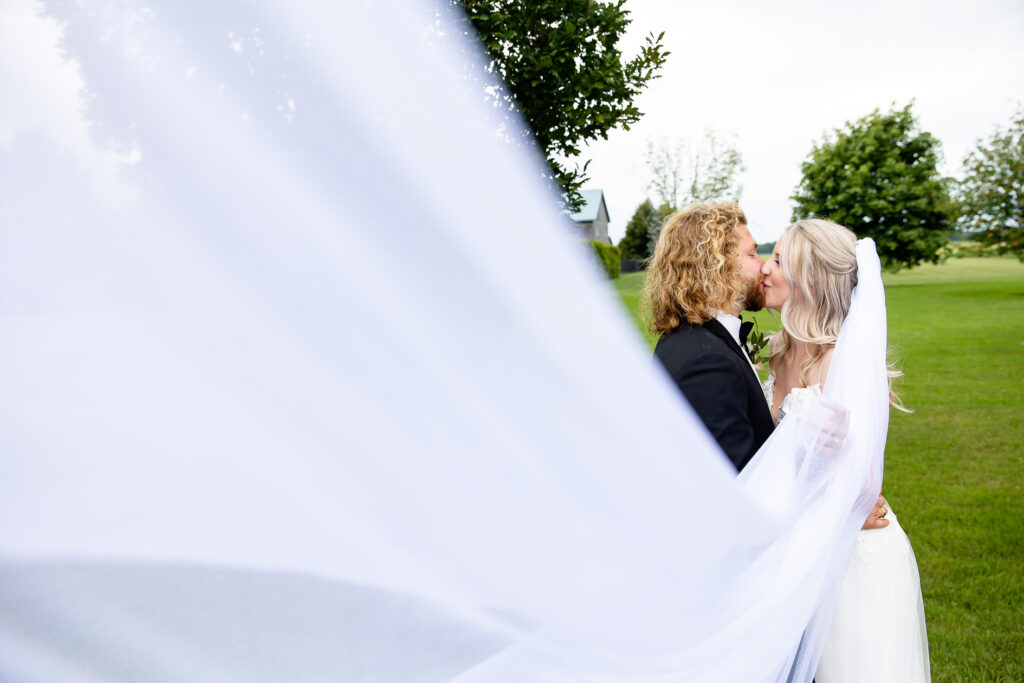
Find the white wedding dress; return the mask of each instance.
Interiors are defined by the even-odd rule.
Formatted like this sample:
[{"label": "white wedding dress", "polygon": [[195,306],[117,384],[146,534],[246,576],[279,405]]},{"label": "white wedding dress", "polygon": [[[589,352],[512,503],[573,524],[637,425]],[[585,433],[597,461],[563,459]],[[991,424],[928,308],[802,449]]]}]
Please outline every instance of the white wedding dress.
[{"label": "white wedding dress", "polygon": [[[890,522],[886,528],[860,531],[842,586],[828,638],[815,675],[815,683],[917,683],[930,681],[930,668],[924,610],[918,569],[912,547],[890,506],[886,517]],[[793,388],[782,401],[776,423],[822,394],[821,385]],[[773,407],[775,379],[772,373],[762,385],[769,408]]]}]

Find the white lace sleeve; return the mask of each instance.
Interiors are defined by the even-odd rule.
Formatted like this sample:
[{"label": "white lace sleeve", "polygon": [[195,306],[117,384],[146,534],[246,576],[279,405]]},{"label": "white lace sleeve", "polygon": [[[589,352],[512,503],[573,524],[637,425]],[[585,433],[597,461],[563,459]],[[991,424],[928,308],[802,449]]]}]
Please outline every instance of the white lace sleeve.
[{"label": "white lace sleeve", "polygon": [[775,384],[775,378],[773,373],[770,373],[766,380],[762,384],[763,393],[770,411],[773,405],[773,399]]}]

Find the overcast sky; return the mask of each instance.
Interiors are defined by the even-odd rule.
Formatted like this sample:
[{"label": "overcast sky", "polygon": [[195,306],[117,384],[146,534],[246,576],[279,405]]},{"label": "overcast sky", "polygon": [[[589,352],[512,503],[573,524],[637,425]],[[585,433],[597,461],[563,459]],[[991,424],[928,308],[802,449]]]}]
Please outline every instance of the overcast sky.
[{"label": "overcast sky", "polygon": [[591,158],[587,188],[603,188],[611,217],[610,234],[615,243],[623,236],[628,219],[647,194],[644,159],[648,139],[697,139],[705,126],[735,133],[745,164],[742,204],[758,242],[774,240],[790,220],[792,205],[789,198],[800,179],[800,164],[824,133],[878,109],[888,110],[894,102],[901,107],[912,99],[920,126],[942,140],[945,159],[940,171],[956,175],[962,158],[979,137],[989,136],[995,125],[1007,125],[1014,110],[1024,99],[1024,0],[978,0],[954,3],[943,0],[861,0],[857,3],[736,0],[626,0],[634,23],[621,43],[631,57],[647,33],[665,31],[664,45],[672,52],[661,74],[636,101],[645,117],[628,132],[617,131],[586,149],[583,158]]}]

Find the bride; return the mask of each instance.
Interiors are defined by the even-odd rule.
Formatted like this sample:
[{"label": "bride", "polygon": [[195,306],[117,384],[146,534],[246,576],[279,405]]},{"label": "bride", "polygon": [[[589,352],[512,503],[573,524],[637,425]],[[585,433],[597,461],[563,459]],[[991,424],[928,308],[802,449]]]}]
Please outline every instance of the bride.
[{"label": "bride", "polygon": [[[788,226],[762,270],[766,307],[781,311],[782,330],[770,339],[770,374],[763,387],[775,423],[821,394],[827,378],[837,337],[850,307],[852,293],[857,281],[857,242],[854,233],[840,225],[822,219],[807,219]],[[930,681],[929,657],[919,576],[911,544],[892,513],[888,527],[861,531],[841,589],[836,612],[815,678],[818,683],[913,682]]]}]

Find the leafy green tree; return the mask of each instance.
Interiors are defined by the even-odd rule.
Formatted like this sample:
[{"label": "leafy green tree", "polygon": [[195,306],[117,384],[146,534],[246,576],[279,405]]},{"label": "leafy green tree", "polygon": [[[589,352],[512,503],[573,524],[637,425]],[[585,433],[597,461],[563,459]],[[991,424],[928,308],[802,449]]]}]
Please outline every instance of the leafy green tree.
[{"label": "leafy green tree", "polygon": [[1005,129],[998,128],[987,141],[979,140],[975,149],[968,153],[963,162],[964,178],[959,182],[956,193],[959,201],[960,224],[964,232],[1000,253],[1012,252],[1024,261],[1024,162],[1024,107],[1012,117],[1010,126]]},{"label": "leafy green tree", "polygon": [[689,145],[679,141],[672,143],[663,140],[657,144],[649,140],[646,162],[649,177],[648,186],[660,200],[662,205],[675,209],[697,201],[723,201],[738,200],[742,194],[742,187],[737,176],[744,171],[742,156],[734,144],[734,136],[707,128],[698,143]]},{"label": "leafy green tree", "polygon": [[792,198],[796,203],[793,220],[815,216],[831,219],[850,228],[859,236],[869,236],[875,240],[882,263],[891,269],[939,261],[939,249],[946,244],[946,236],[953,224],[952,208],[947,187],[937,170],[940,153],[940,142],[929,133],[920,130],[909,105],[883,114],[878,111],[836,130],[813,148],[808,158],[802,165],[802,179]]},{"label": "leafy green tree", "polygon": [[586,180],[586,163],[570,169],[565,164],[579,156],[583,145],[598,138],[606,139],[609,131],[618,126],[626,130],[643,115],[632,101],[657,74],[669,54],[661,44],[663,36],[650,34],[636,56],[626,60],[617,46],[631,20],[622,0],[449,0],[464,9],[466,18],[475,29],[492,59],[487,69],[502,80],[506,89],[491,90],[489,95],[507,110],[518,112],[530,127],[532,141],[547,159],[551,177],[560,185],[569,208],[575,211],[583,205],[579,189]]},{"label": "leafy green tree", "polygon": [[661,215],[649,199],[645,199],[637,208],[627,225],[625,234],[618,246],[622,253],[622,258],[635,259],[645,259],[651,256],[650,239],[650,234],[658,229],[662,219]]}]

